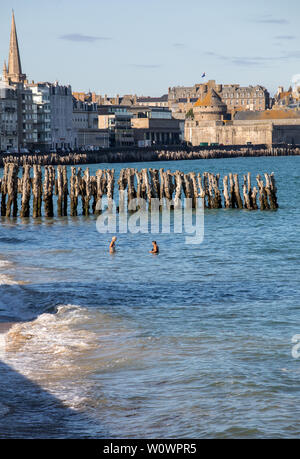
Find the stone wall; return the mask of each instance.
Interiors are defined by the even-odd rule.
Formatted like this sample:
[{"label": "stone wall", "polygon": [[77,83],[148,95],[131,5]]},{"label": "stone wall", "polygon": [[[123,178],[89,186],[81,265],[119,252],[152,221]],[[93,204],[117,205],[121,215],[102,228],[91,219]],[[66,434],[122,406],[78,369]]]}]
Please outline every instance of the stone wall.
[{"label": "stone wall", "polygon": [[279,124],[273,126],[273,135],[272,139],[274,144],[283,143],[281,142],[288,144],[300,144],[300,125],[287,125]]},{"label": "stone wall", "polygon": [[[251,123],[237,124],[233,123],[224,125],[220,122],[199,122],[197,127],[195,122],[187,122],[185,129],[185,140],[189,142],[194,146],[200,145],[202,143],[217,143],[225,145],[240,145],[247,144],[247,142],[251,142],[253,144],[272,144],[273,140],[273,128],[272,123],[268,122],[262,123]],[[300,127],[299,129],[299,135],[300,133]]]}]

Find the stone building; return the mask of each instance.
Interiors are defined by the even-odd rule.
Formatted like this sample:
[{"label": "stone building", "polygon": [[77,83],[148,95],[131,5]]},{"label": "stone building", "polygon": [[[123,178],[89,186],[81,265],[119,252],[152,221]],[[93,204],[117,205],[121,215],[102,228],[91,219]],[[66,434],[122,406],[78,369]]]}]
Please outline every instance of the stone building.
[{"label": "stone building", "polygon": [[209,80],[207,83],[197,84],[192,87],[169,87],[168,96],[169,107],[172,109],[174,117],[181,117],[177,114],[186,114],[193,106],[196,100],[204,98],[207,93],[212,89],[216,92],[227,107],[227,110],[230,114],[240,110],[265,110],[270,108],[270,95],[266,88],[258,85],[254,86],[242,87],[237,84],[216,84],[215,80]]},{"label": "stone building", "polygon": [[17,114],[18,120],[18,149],[24,148],[34,150],[48,150],[52,148],[70,148],[74,146],[74,138],[72,126],[72,91],[70,86],[61,86],[57,82],[53,84],[48,82],[38,83],[29,83],[26,76],[22,71],[14,14],[13,12],[12,17],[9,51],[8,66],[4,62],[3,73],[3,81],[14,87],[16,91],[18,104]]},{"label": "stone building", "polygon": [[18,105],[18,141],[20,149],[35,149],[37,141],[37,113],[35,105],[33,100],[33,96],[32,91],[23,84],[17,85]]},{"label": "stone building", "polygon": [[169,145],[170,144],[179,144],[181,140],[181,128],[179,120],[173,118],[171,110],[165,107],[149,106],[132,107],[128,109],[133,114],[132,121],[132,127],[134,132],[134,136],[136,144],[143,146],[159,144]]},{"label": "stone building", "polygon": [[150,141],[150,145],[166,145],[179,144],[180,142],[181,131],[180,128],[179,120],[171,119],[165,119],[151,118],[145,117],[147,118],[132,118],[132,127],[134,131],[134,137],[137,144],[141,141]]},{"label": "stone building", "polygon": [[[75,144],[75,138],[72,121],[73,113],[73,102],[71,88],[70,86],[59,85],[58,82],[53,83],[45,82],[33,83],[24,84],[23,91],[27,92],[25,99],[31,95],[31,101],[33,113],[34,125],[34,140],[31,147],[41,151],[60,150],[74,148]],[[29,107],[25,107],[24,111],[26,112],[25,116],[29,118]]]},{"label": "stone building", "polygon": [[116,106],[102,106],[98,107],[98,128],[101,129],[108,130],[110,138],[110,146],[133,146],[135,142],[131,123],[132,115],[128,110],[127,106],[114,105]]},{"label": "stone building", "polygon": [[300,86],[298,85],[294,85],[294,87],[290,86],[288,90],[285,90],[284,87],[280,86],[277,91],[274,97],[274,108],[284,108],[291,109],[300,108]]},{"label": "stone building", "polygon": [[109,133],[107,129],[98,129],[98,109],[96,103],[83,102],[73,98],[73,128],[75,136],[75,148],[84,148],[88,149],[101,148],[109,148]]},{"label": "stone building", "polygon": [[72,90],[70,85],[60,85],[57,81],[53,84],[48,82],[49,89],[51,113],[51,124],[52,148],[58,149],[75,148],[75,133],[73,127],[73,103]]},{"label": "stone building", "polygon": [[48,85],[44,83],[40,83],[36,84],[33,83],[26,85],[26,89],[31,91],[32,102],[34,133],[34,139],[31,146],[37,150],[44,152],[50,150],[52,145],[51,124],[50,92]]},{"label": "stone building", "polygon": [[2,77],[4,82],[11,86],[16,90],[17,100],[18,137],[18,148],[31,148],[35,143],[37,138],[34,124],[36,123],[34,105],[31,91],[24,86],[28,82],[26,76],[22,71],[17,34],[14,13],[12,13],[12,18],[9,50],[8,67],[5,62],[4,64]]},{"label": "stone building", "polygon": [[120,96],[118,93],[116,96],[110,97],[106,95],[102,96],[101,94],[99,95],[94,92],[87,92],[89,93],[81,92],[73,92],[73,97],[77,100],[83,102],[91,103],[95,103],[99,105],[108,105],[112,106],[119,105],[124,105],[128,106],[135,105],[137,101],[137,95],[128,95]]},{"label": "stone building", "polygon": [[137,97],[135,105],[141,106],[156,107],[164,107],[168,108],[169,107],[168,100],[168,95],[166,94],[160,97]]},{"label": "stone building", "polygon": [[10,86],[6,83],[4,81],[0,81],[0,151],[15,151],[18,147],[18,103],[16,91],[14,87]]},{"label": "stone building", "polygon": [[203,99],[199,99],[194,105],[193,109],[194,113],[194,117],[185,121],[185,140],[193,146],[214,144],[227,145],[264,144],[269,145],[283,143],[300,144],[300,112],[285,110],[248,111],[242,112],[237,112],[235,118],[229,120],[225,110],[225,106],[220,97],[214,90],[210,90],[208,94]]}]

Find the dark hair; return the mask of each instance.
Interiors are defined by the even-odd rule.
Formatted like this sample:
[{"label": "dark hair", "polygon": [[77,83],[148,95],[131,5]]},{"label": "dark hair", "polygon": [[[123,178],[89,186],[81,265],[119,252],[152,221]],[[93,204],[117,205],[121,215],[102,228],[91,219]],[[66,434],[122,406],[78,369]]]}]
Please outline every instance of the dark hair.
[{"label": "dark hair", "polygon": [[156,244],[156,241],[153,241],[151,242]]}]

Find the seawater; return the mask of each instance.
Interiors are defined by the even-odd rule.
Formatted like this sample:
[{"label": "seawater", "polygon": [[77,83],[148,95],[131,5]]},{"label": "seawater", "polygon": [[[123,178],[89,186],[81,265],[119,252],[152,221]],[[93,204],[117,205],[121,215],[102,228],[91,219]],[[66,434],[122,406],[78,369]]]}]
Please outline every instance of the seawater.
[{"label": "seawater", "polygon": [[[0,438],[283,438],[298,437],[300,433],[300,361],[292,356],[292,337],[300,332],[299,203],[300,157],[262,157],[171,162],[89,165],[92,175],[99,168],[115,168],[117,176],[122,167],[179,169],[186,172],[240,173],[251,172],[254,186],[256,173],[275,172],[279,206],[278,212],[235,210],[205,210],[205,239],[201,245],[187,245],[183,234],[118,234],[117,251],[113,256],[107,252],[111,236],[96,231],[96,216],[31,219],[0,219],[0,322],[14,324],[9,330],[0,334]],[[154,238],[160,246],[160,256],[154,256],[148,253]]]}]

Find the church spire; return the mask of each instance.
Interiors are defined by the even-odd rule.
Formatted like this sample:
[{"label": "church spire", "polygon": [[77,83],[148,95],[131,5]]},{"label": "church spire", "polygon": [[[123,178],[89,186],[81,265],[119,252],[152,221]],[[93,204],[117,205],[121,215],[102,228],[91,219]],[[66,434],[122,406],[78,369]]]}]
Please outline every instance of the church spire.
[{"label": "church spire", "polygon": [[17,35],[15,23],[14,11],[12,11],[12,21],[11,25],[10,44],[9,48],[8,69],[8,78],[13,82],[21,82],[26,79],[26,75],[22,74],[21,63],[20,57],[19,50]]}]

